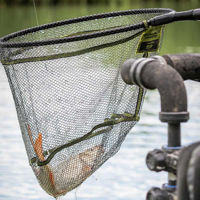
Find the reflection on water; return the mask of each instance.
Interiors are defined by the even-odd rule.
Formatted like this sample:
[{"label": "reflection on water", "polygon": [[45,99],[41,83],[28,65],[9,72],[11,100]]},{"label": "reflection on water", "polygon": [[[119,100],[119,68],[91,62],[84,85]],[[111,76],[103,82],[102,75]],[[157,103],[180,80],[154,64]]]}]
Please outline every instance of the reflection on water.
[{"label": "reflection on water", "polygon": [[[72,191],[65,197],[60,199],[78,199],[85,200],[91,199],[98,200],[102,199],[107,200],[144,200],[147,190],[152,186],[159,186],[166,181],[166,176],[164,173],[158,174],[148,171],[145,165],[145,156],[148,151],[154,148],[158,148],[166,143],[166,125],[161,123],[158,119],[158,113],[160,110],[160,101],[157,91],[152,91],[147,93],[140,122],[136,126],[127,137],[119,153],[109,160],[92,176],[76,190]],[[28,161],[18,124],[15,108],[4,71],[2,66],[0,66],[0,159],[0,200],[14,200],[18,199],[23,200],[52,200],[40,187],[31,169],[28,165]],[[169,25],[167,29],[163,45],[162,53],[193,52],[199,52],[199,22],[178,23],[175,25]],[[189,95],[189,109],[191,117],[190,121],[183,125],[183,145],[199,139],[200,119],[200,84],[189,81],[186,83]],[[25,27],[34,25],[31,10],[26,8],[7,8],[2,11],[1,7],[1,19],[0,23],[2,28],[0,30],[2,35],[12,32]],[[39,18],[40,24],[65,18],[67,12],[67,17],[74,17],[78,15],[84,15],[97,12],[96,8],[90,8],[84,7],[78,8],[57,8],[39,8]],[[104,8],[100,7],[98,12],[110,11],[115,8]],[[163,7],[173,7],[164,5]],[[160,7],[155,5],[151,7]],[[128,9],[124,7],[120,9]],[[20,18],[24,22],[21,23]]]}]

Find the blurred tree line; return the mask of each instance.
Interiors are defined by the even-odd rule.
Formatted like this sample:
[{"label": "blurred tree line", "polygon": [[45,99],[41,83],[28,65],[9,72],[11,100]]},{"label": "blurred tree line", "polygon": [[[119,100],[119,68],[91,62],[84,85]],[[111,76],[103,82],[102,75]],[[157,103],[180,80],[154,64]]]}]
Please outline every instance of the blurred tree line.
[{"label": "blurred tree line", "polygon": [[[155,2],[171,1],[176,2],[190,2],[194,3],[196,2],[200,2],[200,0],[34,0],[37,5],[49,4],[53,5],[60,4],[105,4],[107,5],[115,3],[116,4],[122,4],[122,2],[126,1],[130,3],[139,2],[150,2],[148,1]],[[31,5],[33,4],[33,0],[0,0],[0,5]]]}]

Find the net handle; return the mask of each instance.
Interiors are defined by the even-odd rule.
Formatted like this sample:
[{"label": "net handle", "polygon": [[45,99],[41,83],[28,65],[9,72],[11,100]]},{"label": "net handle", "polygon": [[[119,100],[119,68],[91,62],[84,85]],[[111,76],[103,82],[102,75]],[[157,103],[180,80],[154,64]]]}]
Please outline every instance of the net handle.
[{"label": "net handle", "polygon": [[174,12],[167,13],[163,15],[157,16],[153,18],[148,21],[148,25],[153,26],[157,26],[166,24],[178,21],[193,20],[200,20],[200,8],[191,10],[179,12],[172,11]]}]

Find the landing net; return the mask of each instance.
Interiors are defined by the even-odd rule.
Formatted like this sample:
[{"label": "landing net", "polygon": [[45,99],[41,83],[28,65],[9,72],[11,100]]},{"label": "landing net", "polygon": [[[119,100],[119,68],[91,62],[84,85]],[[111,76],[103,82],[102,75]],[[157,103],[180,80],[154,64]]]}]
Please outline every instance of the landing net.
[{"label": "landing net", "polygon": [[127,59],[155,54],[155,52],[141,52],[137,50],[142,35],[147,28],[146,21],[154,17],[172,11],[167,9],[142,9],[96,15],[58,22],[29,29],[8,35],[0,39],[1,61],[4,66],[9,82],[15,103],[22,135],[30,164],[42,188],[49,194],[55,197],[63,195],[75,188],[79,185],[94,172],[108,159],[118,151],[128,132],[138,122],[145,91],[141,87],[126,85],[120,77],[120,66]]}]

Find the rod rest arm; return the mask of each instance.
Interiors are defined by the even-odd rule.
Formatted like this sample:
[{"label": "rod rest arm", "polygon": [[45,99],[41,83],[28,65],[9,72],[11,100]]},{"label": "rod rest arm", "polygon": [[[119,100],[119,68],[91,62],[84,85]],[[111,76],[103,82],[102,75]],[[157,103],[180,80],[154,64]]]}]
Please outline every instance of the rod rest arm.
[{"label": "rod rest arm", "polygon": [[181,54],[169,55],[165,55],[163,56],[167,63],[169,65],[175,69],[177,70],[184,80],[189,80],[199,81],[200,83],[200,54],[195,53],[193,54]]}]

